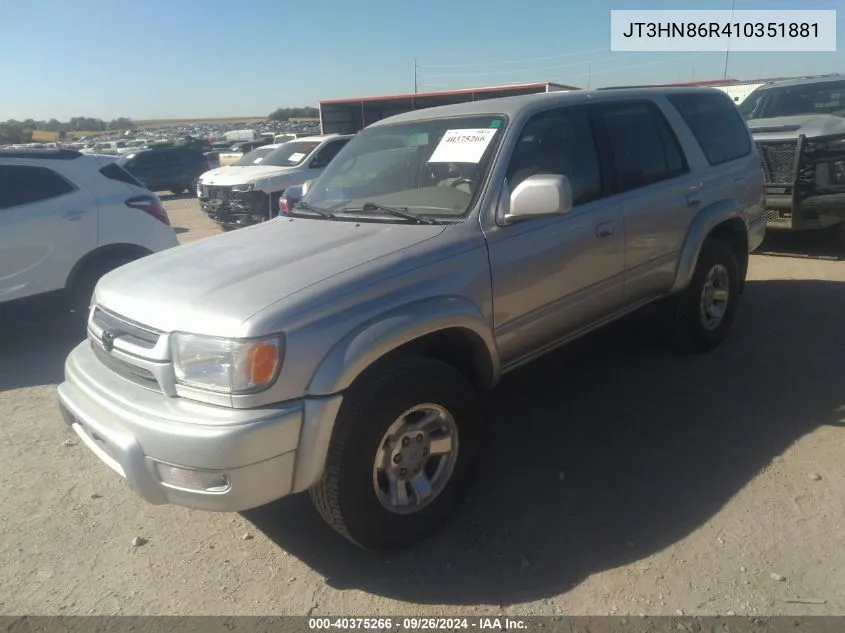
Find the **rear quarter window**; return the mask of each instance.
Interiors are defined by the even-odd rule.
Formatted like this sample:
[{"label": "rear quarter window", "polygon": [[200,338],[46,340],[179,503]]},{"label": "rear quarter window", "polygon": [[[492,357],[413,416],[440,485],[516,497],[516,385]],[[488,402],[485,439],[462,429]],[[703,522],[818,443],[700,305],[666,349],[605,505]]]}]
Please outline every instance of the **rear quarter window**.
[{"label": "rear quarter window", "polygon": [[146,188],[127,171],[119,165],[115,163],[111,163],[98,170],[105,177],[111,180],[117,181],[143,188]]},{"label": "rear quarter window", "polygon": [[718,165],[747,156],[752,150],[752,145],[746,125],[738,109],[726,95],[708,93],[704,94],[687,94],[671,95],[667,97],[670,102],[678,111],[694,135],[708,162],[712,166]]}]

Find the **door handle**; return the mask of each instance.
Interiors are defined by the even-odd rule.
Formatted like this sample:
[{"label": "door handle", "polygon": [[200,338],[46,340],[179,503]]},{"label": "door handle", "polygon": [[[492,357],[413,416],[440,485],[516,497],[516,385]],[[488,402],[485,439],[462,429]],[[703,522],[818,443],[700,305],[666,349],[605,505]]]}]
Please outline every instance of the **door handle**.
[{"label": "door handle", "polygon": [[81,219],[87,212],[86,210],[77,210],[73,211],[69,211],[63,214],[62,217],[67,220],[72,221],[77,221]]},{"label": "door handle", "polygon": [[612,236],[615,232],[615,222],[608,222],[600,224],[596,227],[596,234],[599,239],[606,238]]}]

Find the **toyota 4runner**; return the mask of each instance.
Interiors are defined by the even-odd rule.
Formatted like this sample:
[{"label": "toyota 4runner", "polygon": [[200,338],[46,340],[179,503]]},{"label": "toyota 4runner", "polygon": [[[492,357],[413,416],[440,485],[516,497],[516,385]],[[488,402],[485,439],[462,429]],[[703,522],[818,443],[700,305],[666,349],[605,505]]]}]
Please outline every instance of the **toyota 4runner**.
[{"label": "toyota 4runner", "polygon": [[424,109],[383,120],[356,134],[287,214],[266,223],[154,255],[108,274],[98,284],[88,323],[88,339],[70,353],[58,393],[63,418],[88,447],[148,502],[220,511],[240,511],[308,490],[323,519],[354,544],[374,549],[408,546],[434,531],[463,501],[479,451],[480,418],[477,391],[492,388],[506,372],[645,305],[658,304],[667,337],[684,351],[707,352],[726,339],[744,286],[749,255],[764,239],[763,173],[749,133],[736,107],[724,93],[708,89],[672,88],[542,94]]}]

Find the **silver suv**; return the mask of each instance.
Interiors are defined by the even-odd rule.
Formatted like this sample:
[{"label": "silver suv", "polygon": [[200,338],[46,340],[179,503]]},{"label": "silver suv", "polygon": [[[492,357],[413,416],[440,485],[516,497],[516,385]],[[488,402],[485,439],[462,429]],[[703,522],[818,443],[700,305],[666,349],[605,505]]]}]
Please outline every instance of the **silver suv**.
[{"label": "silver suv", "polygon": [[763,173],[749,133],[732,101],[718,90],[677,88],[543,94],[419,110],[380,121],[354,137],[285,217],[150,257],[109,274],[98,283],[88,325],[89,338],[69,355],[59,398],[64,418],[87,446],[148,502],[237,512],[306,490],[327,522],[350,541],[371,549],[405,547],[433,532],[457,508],[468,489],[479,450],[480,417],[477,392],[493,387],[510,370],[647,304],[658,303],[668,339],[689,352],[711,351],[727,337],[744,284],[749,255],[764,239]]}]

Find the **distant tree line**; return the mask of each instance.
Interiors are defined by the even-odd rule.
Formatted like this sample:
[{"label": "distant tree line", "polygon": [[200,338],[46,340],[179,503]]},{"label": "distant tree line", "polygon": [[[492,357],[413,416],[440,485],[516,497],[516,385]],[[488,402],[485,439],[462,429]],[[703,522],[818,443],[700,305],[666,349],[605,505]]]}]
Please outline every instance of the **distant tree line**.
[{"label": "distant tree line", "polygon": [[0,123],[0,144],[18,144],[31,142],[34,131],[58,132],[60,138],[66,137],[69,132],[86,131],[95,132],[118,131],[132,129],[136,127],[131,119],[122,117],[106,122],[102,119],[87,117],[74,117],[66,122],[61,122],[56,119],[51,119],[47,121],[38,121],[31,119],[20,121],[12,119]]},{"label": "distant tree line", "polygon": [[273,112],[268,116],[268,120],[277,121],[286,121],[292,118],[315,118],[319,117],[319,112],[317,108],[313,107],[293,107],[291,108],[279,108]]}]

